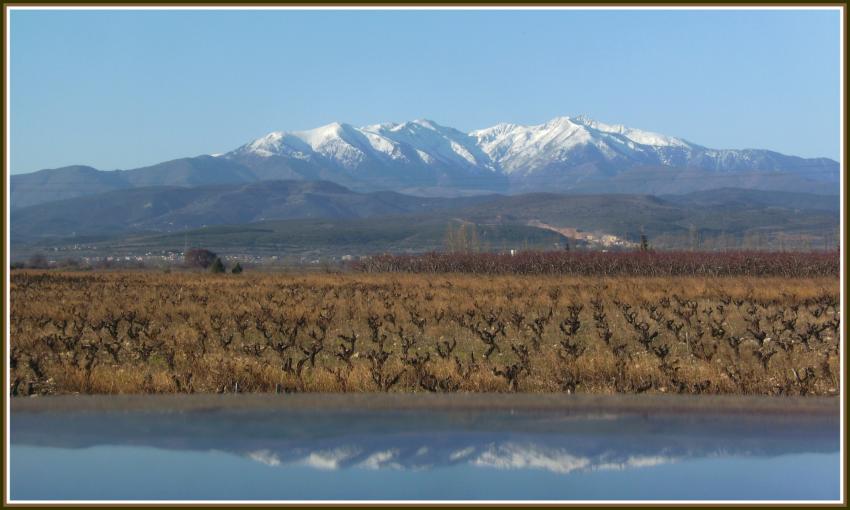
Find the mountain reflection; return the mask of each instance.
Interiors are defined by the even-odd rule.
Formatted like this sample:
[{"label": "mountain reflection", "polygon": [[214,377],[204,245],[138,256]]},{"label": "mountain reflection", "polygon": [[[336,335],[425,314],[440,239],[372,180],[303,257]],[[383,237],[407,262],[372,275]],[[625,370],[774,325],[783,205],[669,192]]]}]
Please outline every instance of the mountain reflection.
[{"label": "mountain reflection", "polygon": [[797,453],[834,452],[838,450],[837,418],[769,415],[658,415],[614,414],[577,416],[554,413],[464,413],[452,412],[406,413],[402,412],[358,413],[331,412],[315,413],[257,411],[249,413],[74,413],[61,415],[62,426],[58,428],[50,413],[21,413],[13,416],[11,443],[76,449],[102,445],[145,446],[168,450],[224,452],[275,468],[298,467],[326,471],[351,469],[370,470],[426,470],[455,466],[501,470],[539,470],[565,475],[577,472],[633,470],[701,458],[736,457],[771,457]]},{"label": "mountain reflection", "polygon": [[594,457],[574,455],[563,449],[550,449],[541,444],[519,444],[508,442],[500,444],[470,446],[457,450],[435,450],[426,446],[419,447],[413,455],[406,455],[398,448],[372,452],[366,452],[354,446],[310,452],[307,456],[292,455],[288,458],[285,452],[278,453],[268,449],[255,450],[245,454],[249,459],[274,467],[285,465],[300,465],[322,470],[335,470],[345,468],[381,469],[385,468],[418,470],[460,464],[465,464],[478,467],[502,469],[541,469],[555,473],[566,474],[576,471],[602,471],[649,467],[676,462],[680,458],[666,455],[633,455],[625,456],[616,452],[608,452]]}]

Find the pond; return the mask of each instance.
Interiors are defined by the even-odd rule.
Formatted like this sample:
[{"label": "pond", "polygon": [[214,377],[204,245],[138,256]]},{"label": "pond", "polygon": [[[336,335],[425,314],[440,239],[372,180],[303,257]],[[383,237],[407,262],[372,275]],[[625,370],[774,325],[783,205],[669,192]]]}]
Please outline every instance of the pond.
[{"label": "pond", "polygon": [[463,396],[236,395],[185,397],[60,397],[12,400],[10,444],[10,498],[16,501],[66,500],[105,501],[220,500],[235,501],[320,500],[490,500],[837,500],[840,496],[839,411],[837,399],[797,399],[690,397]]}]

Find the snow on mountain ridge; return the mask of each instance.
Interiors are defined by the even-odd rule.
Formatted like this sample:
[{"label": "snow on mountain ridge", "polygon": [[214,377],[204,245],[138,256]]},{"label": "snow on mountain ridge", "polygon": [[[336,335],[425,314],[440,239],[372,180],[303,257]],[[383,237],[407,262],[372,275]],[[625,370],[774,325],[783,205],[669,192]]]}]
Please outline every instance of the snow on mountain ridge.
[{"label": "snow on mountain ridge", "polygon": [[300,159],[308,159],[312,148],[302,140],[290,133],[275,131],[255,140],[233,152],[247,152],[262,157],[268,157],[276,155],[284,155],[294,157]]},{"label": "snow on mountain ridge", "polygon": [[310,152],[333,161],[352,171],[370,158],[411,161],[409,155],[423,165],[459,165],[493,169],[488,155],[484,154],[470,135],[426,119],[418,119],[402,123],[390,123],[371,125],[357,128],[347,124],[337,122],[309,130],[287,132],[275,131],[255,140],[229,153],[235,155],[248,154],[263,158],[275,156],[287,156],[309,159]]},{"label": "snow on mountain ridge", "polygon": [[321,155],[337,162],[347,169],[354,169],[367,158],[366,154],[358,137],[363,135],[357,129],[347,124],[336,122],[313,129],[291,133],[308,144],[313,150]]},{"label": "snow on mountain ridge", "polygon": [[596,121],[583,116],[577,116],[574,121],[601,132],[622,135],[632,141],[643,145],[658,146],[667,146],[690,147],[689,143],[681,139],[648,131],[627,127],[621,124],[611,125]]},{"label": "snow on mountain ridge", "polygon": [[[427,158],[419,158],[424,162],[462,163],[494,169],[506,160],[508,164],[501,170],[508,172],[541,155],[564,157],[576,146],[591,144],[610,157],[615,157],[619,151],[611,143],[625,144],[631,151],[635,150],[635,144],[656,147],[693,147],[687,142],[678,138],[618,125],[608,125],[583,116],[573,117],[557,117],[543,124],[527,126],[508,123],[502,123],[466,134],[452,128],[442,126],[428,119],[420,119],[399,123],[374,124],[358,128],[338,122],[308,130],[289,132],[276,131],[257,139],[242,148],[260,157],[282,155],[304,157],[305,147],[347,166],[355,166],[366,157],[364,148],[397,159],[405,159],[398,145],[407,144],[419,153],[428,154]],[[361,137],[368,142],[368,148],[360,146],[357,139]],[[615,135],[614,140],[601,136],[605,134]],[[540,153],[533,157],[531,151]],[[304,145],[297,143],[294,139],[300,140]]]},{"label": "snow on mountain ridge", "polygon": [[482,150],[507,174],[518,172],[529,173],[548,162],[568,159],[570,155],[576,147],[587,145],[597,145],[598,141],[592,135],[591,131],[581,124],[575,123],[568,117],[558,117],[543,124],[529,126],[509,124],[501,124],[494,127],[475,131],[470,133],[477,141]]},{"label": "snow on mountain ridge", "polygon": [[288,132],[274,131],[224,155],[228,157],[248,156],[262,158],[277,156],[310,161],[322,166],[330,162],[353,174],[362,168],[372,169],[399,164],[407,168],[428,168],[443,172],[495,173],[504,176],[525,176],[541,171],[563,171],[589,164],[621,169],[634,166],[698,168],[713,171],[750,170],[776,170],[795,163],[793,157],[760,150],[716,150],[697,145],[680,138],[614,124],[607,124],[582,116],[561,116],[537,125],[502,123],[486,128],[465,133],[427,119],[420,119],[398,123],[394,122],[357,127],[337,122],[309,130]]},{"label": "snow on mountain ridge", "polygon": [[[453,128],[445,127],[426,119],[419,119],[399,124],[384,124],[369,126],[360,129],[377,134],[400,144],[404,144],[415,149],[424,163],[429,164],[439,162],[445,164],[458,164],[489,168],[490,164],[489,157],[479,149],[474,139],[468,135]],[[422,158],[421,153],[427,154],[427,158]]]}]

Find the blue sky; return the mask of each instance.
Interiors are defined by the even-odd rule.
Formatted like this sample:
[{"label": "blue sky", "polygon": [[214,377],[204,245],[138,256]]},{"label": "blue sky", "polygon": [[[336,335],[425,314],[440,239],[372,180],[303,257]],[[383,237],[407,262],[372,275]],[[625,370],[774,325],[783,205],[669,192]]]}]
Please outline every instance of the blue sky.
[{"label": "blue sky", "polygon": [[715,148],[764,148],[801,156],[839,158],[839,11],[252,11],[14,11],[11,15],[11,169],[13,173],[84,163],[101,169],[132,168],[180,157],[227,151],[270,131],[307,129],[338,120],[356,125],[425,118],[466,131],[501,122],[537,124],[559,115],[586,114],[597,120],[656,131]]}]

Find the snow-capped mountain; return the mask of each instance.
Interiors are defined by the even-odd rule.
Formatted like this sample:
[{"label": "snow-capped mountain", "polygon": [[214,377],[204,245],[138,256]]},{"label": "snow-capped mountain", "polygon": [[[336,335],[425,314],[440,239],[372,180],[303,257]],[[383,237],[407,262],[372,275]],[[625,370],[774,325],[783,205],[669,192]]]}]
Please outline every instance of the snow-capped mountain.
[{"label": "snow-capped mountain", "polygon": [[379,124],[356,128],[348,124],[334,123],[309,130],[292,132],[272,132],[225,155],[234,158],[247,156],[266,157],[276,156],[318,161],[329,160],[343,168],[353,170],[372,159],[405,164],[448,165],[479,167],[491,167],[491,158],[478,147],[476,138],[451,128],[444,127],[427,120],[416,120],[412,122]]},{"label": "snow-capped mountain", "polygon": [[539,125],[500,124],[468,133],[427,120],[379,124],[357,127],[340,122],[304,131],[271,132],[226,153],[178,159],[134,170],[103,172],[90,167],[76,166],[11,176],[10,187],[13,208],[111,190],[160,185],[183,186],[227,185],[277,179],[328,180],[360,192],[392,190],[411,194],[445,196],[483,193],[556,192],[674,194],[728,187],[827,194],[838,194],[839,163],[826,158],[806,159],[765,150],[750,149],[738,150],[711,149],[680,138],[618,125],[611,125],[580,116],[556,118]]},{"label": "snow-capped mountain", "polygon": [[467,133],[426,120],[355,127],[337,123],[305,131],[271,133],[222,156],[252,166],[267,166],[270,159],[296,160],[333,171],[347,186],[379,188],[382,180],[391,189],[447,187],[506,191],[517,190],[582,190],[605,191],[607,186],[653,191],[671,192],[670,186],[706,189],[701,185],[688,186],[682,182],[703,177],[705,186],[713,187],[741,184],[756,187],[775,185],[782,189],[788,180],[803,179],[814,183],[837,182],[838,164],[823,157],[808,160],[764,150],[720,150],[708,148],[680,138],[619,125],[610,125],[583,116],[555,118],[543,124],[529,126],[505,123]]},{"label": "snow-capped mountain", "polygon": [[544,124],[531,126],[501,124],[471,133],[486,154],[507,174],[523,173],[527,175],[554,163],[579,164],[594,161],[625,164],[655,164],[673,166],[678,163],[672,156],[677,153],[687,153],[697,147],[681,139],[625,127],[620,125],[612,126],[582,117],[558,117]]},{"label": "snow-capped mountain", "polygon": [[581,154],[593,152],[606,161],[640,162],[676,165],[676,161],[664,153],[676,150],[688,152],[700,147],[677,138],[617,125],[612,126],[582,117],[558,117],[544,124],[531,126],[503,124],[467,133],[426,120],[372,125],[356,128],[348,124],[334,123],[309,130],[292,132],[272,132],[229,153],[224,157],[289,157],[304,160],[329,160],[345,169],[354,170],[372,158],[409,164],[468,166],[509,174],[517,172],[533,173],[536,168],[555,162],[579,161]]}]

